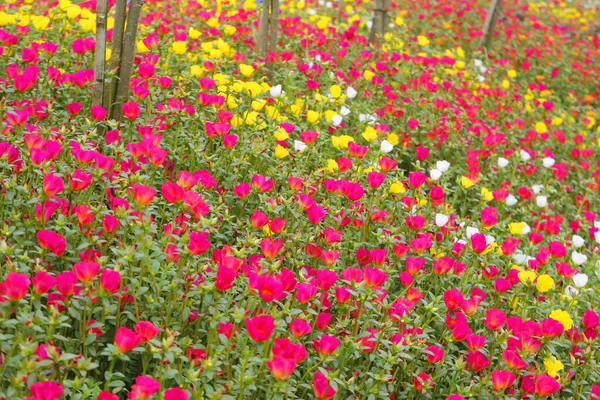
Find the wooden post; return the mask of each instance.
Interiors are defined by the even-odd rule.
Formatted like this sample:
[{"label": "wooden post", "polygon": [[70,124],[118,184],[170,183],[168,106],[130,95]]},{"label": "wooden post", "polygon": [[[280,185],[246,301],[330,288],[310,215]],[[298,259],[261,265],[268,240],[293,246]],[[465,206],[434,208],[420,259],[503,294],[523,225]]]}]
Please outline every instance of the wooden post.
[{"label": "wooden post", "polygon": [[261,57],[266,58],[268,50],[269,42],[268,38],[269,34],[269,16],[270,6],[271,0],[263,0],[263,6],[260,19],[259,28],[257,35],[256,43],[256,47]]},{"label": "wooden post", "polygon": [[500,11],[501,0],[492,0],[490,7],[489,7],[483,29],[483,35],[481,40],[480,45],[484,50],[487,53],[490,47],[497,19]]},{"label": "wooden post", "polygon": [[93,105],[103,105],[105,65],[106,57],[106,24],[108,3],[107,0],[97,0],[96,15],[96,46],[94,60],[94,76],[93,99]]},{"label": "wooden post", "polygon": [[376,0],[375,5],[373,21],[369,37],[369,42],[373,44],[373,43],[377,42],[377,38],[383,38],[384,33],[389,20],[388,14],[389,4],[389,0]]},{"label": "wooden post", "polygon": [[271,11],[269,20],[270,36],[270,42],[269,51],[273,52],[277,50],[278,28],[279,1],[280,0],[271,0]]},{"label": "wooden post", "polygon": [[119,79],[117,87],[115,103],[113,105],[113,118],[117,120],[121,119],[122,114],[121,105],[127,101],[129,94],[129,86],[133,65],[134,58],[136,50],[136,40],[141,8],[143,0],[131,0],[129,12],[127,20],[127,25],[123,40],[121,63],[119,71]]},{"label": "wooden post", "polygon": [[104,95],[104,108],[107,110],[109,118],[112,118],[112,107],[114,102],[117,85],[118,70],[121,63],[121,56],[125,23],[127,15],[126,16],[127,7],[127,0],[117,0],[115,7],[115,19],[112,42],[112,51],[109,66],[109,70],[113,75],[111,80],[107,86],[106,92]]}]

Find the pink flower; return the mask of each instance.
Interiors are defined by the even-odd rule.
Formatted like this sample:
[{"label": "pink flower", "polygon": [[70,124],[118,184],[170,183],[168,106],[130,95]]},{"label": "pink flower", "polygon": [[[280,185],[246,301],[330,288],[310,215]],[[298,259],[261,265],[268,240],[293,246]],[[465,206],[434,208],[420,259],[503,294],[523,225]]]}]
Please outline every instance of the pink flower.
[{"label": "pink flower", "polygon": [[117,331],[115,338],[115,345],[120,353],[126,353],[130,351],[136,347],[140,344],[142,339],[140,335],[125,327],[120,327]]},{"label": "pink flower", "polygon": [[259,315],[253,318],[247,318],[245,323],[248,333],[252,340],[259,342],[263,342],[269,339],[275,327],[274,318],[270,315]]},{"label": "pink flower", "polygon": [[154,338],[160,333],[160,329],[150,322],[148,321],[139,321],[135,326],[135,331],[140,337],[142,343],[146,343]]},{"label": "pink flower", "polygon": [[16,301],[22,299],[27,295],[31,281],[27,275],[14,272],[10,272],[7,276],[4,282],[0,283],[0,294],[2,294],[10,300]]},{"label": "pink flower", "polygon": [[39,382],[31,385],[30,390],[34,400],[56,400],[62,395],[63,391],[63,387],[59,384],[55,382],[48,381],[46,382]]},{"label": "pink flower", "polygon": [[56,255],[61,256],[65,252],[66,246],[66,242],[65,238],[58,234],[54,232],[47,230],[41,230],[36,233],[37,238],[39,243],[42,248],[50,251]]}]

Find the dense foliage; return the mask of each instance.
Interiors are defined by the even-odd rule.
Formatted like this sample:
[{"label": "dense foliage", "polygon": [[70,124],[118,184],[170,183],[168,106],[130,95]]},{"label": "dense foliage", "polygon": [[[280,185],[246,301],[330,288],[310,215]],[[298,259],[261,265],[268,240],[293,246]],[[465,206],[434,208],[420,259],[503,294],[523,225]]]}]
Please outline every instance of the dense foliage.
[{"label": "dense foliage", "polygon": [[123,105],[124,121],[107,121],[104,108],[92,105],[95,2],[11,0],[0,5],[0,253],[0,398],[13,399],[368,399],[600,398],[599,294],[600,284],[600,70],[599,9],[559,1],[506,1],[489,54],[478,48],[488,2],[469,0],[394,1],[385,40],[373,47],[367,44],[373,1],[322,2],[282,0],[278,52],[259,60],[252,47],[258,22],[255,0],[231,4],[220,1],[148,1],[143,7],[130,101]]}]

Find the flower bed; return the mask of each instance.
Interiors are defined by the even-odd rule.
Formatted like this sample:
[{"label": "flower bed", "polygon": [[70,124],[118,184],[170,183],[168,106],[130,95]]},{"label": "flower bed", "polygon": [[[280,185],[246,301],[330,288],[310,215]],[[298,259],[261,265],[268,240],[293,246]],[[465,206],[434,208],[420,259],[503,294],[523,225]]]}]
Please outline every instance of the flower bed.
[{"label": "flower bed", "polygon": [[600,164],[598,7],[576,9],[573,3],[516,1],[504,5],[490,54],[477,49],[487,4],[475,1],[410,1],[392,5],[389,28],[380,47],[367,45],[373,2],[281,2],[279,51],[259,60],[252,47],[258,21],[256,2],[150,1],[143,6],[130,100],[122,106],[123,122],[107,120],[104,108],[92,105],[95,3],[16,1],[0,5],[0,171],[0,398],[59,399],[370,399],[600,398],[599,291],[600,261]]}]

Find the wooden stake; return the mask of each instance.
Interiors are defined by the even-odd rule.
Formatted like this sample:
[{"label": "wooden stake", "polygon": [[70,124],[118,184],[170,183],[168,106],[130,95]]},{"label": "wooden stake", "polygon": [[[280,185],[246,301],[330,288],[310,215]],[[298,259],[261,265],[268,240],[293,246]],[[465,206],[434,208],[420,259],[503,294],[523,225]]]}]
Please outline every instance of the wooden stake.
[{"label": "wooden stake", "polygon": [[269,12],[270,4],[271,0],[263,0],[263,6],[256,41],[256,47],[261,57],[266,58],[269,43],[268,39],[269,23]]},{"label": "wooden stake", "polygon": [[373,22],[369,37],[369,42],[373,44],[373,43],[377,42],[377,39],[383,38],[388,21],[389,0],[376,0],[375,3]]},{"label": "wooden stake", "polygon": [[271,0],[271,11],[269,20],[270,36],[270,45],[268,51],[272,52],[276,51],[277,47],[278,31],[278,24],[279,4],[279,0]]},{"label": "wooden stake", "polygon": [[103,105],[105,65],[106,57],[106,29],[107,9],[108,7],[107,0],[97,0],[96,15],[96,46],[94,60],[94,76],[93,99],[93,105]]},{"label": "wooden stake", "polygon": [[484,50],[487,53],[490,47],[496,23],[500,10],[501,0],[493,0],[488,10],[486,19],[484,23],[482,41],[481,39],[480,45]]},{"label": "wooden stake", "polygon": [[115,104],[113,106],[113,111],[114,119],[120,120],[122,115],[121,105],[127,102],[129,94],[129,86],[133,65],[134,58],[136,50],[136,40],[141,8],[143,0],[131,0],[129,12],[127,20],[127,26],[123,40],[123,44],[121,64],[119,71],[119,81],[117,87]]},{"label": "wooden stake", "polygon": [[123,39],[127,8],[127,0],[117,0],[115,7],[115,19],[112,42],[112,51],[109,66],[109,70],[113,75],[109,83],[108,83],[106,92],[104,95],[104,107],[108,112],[109,118],[112,118],[113,114],[112,110],[116,92],[118,72],[121,62],[121,58]]}]

